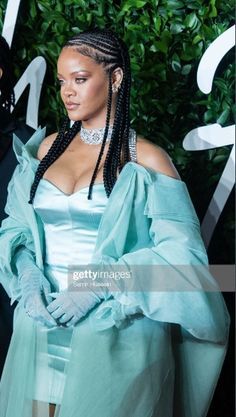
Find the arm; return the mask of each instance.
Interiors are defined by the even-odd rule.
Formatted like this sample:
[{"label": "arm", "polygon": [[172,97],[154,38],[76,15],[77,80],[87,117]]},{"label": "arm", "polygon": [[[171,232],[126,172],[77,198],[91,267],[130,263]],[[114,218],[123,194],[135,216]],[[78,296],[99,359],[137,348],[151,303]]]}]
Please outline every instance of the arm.
[{"label": "arm", "polygon": [[[156,166],[152,164],[152,171],[149,182],[146,187],[146,202],[144,213],[150,220],[149,234],[152,245],[127,253],[117,258],[114,257],[114,233],[109,237],[109,230],[105,230],[103,234],[106,238],[105,242],[99,241],[97,247],[98,251],[94,258],[95,263],[100,261],[106,271],[117,271],[121,267],[133,274],[134,279],[115,281],[119,291],[113,291],[114,298],[122,304],[140,308],[145,315],[153,320],[179,324],[196,338],[215,341],[225,341],[227,337],[228,316],[223,299],[214,280],[209,273],[207,256],[201,236],[199,223],[185,184],[181,181],[168,175],[153,170]],[[116,220],[114,218],[117,239],[115,247],[119,247],[117,234],[120,229],[119,219],[127,219],[127,213],[120,213]],[[139,191],[139,181],[135,185],[133,179],[128,188],[134,188],[135,197]],[[97,317],[102,318],[102,305],[97,313]],[[135,218],[128,219],[130,223],[135,222]],[[106,308],[104,304],[104,313],[108,314]],[[135,240],[135,236],[130,238]],[[138,195],[137,199],[142,197]]]},{"label": "arm", "polygon": [[14,263],[14,256],[20,246],[25,246],[30,251],[34,253],[35,252],[33,236],[27,221],[27,206],[21,197],[21,193],[18,186],[20,177],[21,177],[22,168],[19,163],[15,169],[12,177],[8,185],[8,194],[5,212],[9,216],[2,221],[0,232],[0,281],[4,287],[12,301],[12,303],[20,298],[21,294],[20,287],[17,275],[16,267]]},{"label": "arm", "polygon": [[38,227],[33,209],[28,203],[29,186],[26,185],[32,182],[27,176],[32,175],[29,164],[25,165],[25,161],[21,159],[21,163],[17,165],[8,186],[8,196],[5,210],[8,216],[2,223],[0,231],[0,281],[8,293],[12,303],[16,300],[21,302],[26,310],[31,316],[47,325],[56,325],[55,319],[51,318],[46,309],[44,299],[50,291],[50,284],[36,264],[36,246],[38,254],[41,253],[40,243],[40,239],[38,235]]},{"label": "arm", "polygon": [[22,303],[28,315],[35,320],[49,327],[52,326],[57,326],[57,322],[51,317],[46,308],[46,306],[51,299],[49,295],[51,291],[51,287],[44,275],[36,265],[33,253],[24,247],[19,247],[14,257],[14,263],[17,270],[17,274],[21,291],[21,296],[20,303]]},{"label": "arm", "polygon": [[36,156],[36,152],[45,135],[45,129],[39,128],[24,146],[17,136],[13,135],[13,149],[17,159],[18,163],[8,184],[8,193],[5,211],[8,217],[3,220],[0,230],[0,281],[4,287],[12,301],[19,300],[20,294],[19,282],[16,272],[16,268],[14,264],[14,256],[17,250],[20,246],[24,246],[35,255],[35,261],[38,267],[43,271],[43,261],[42,257],[43,245],[42,236],[43,238],[43,230],[40,230],[41,225],[37,220],[32,205],[28,204],[30,189],[34,176],[34,166],[35,162],[31,156]]}]

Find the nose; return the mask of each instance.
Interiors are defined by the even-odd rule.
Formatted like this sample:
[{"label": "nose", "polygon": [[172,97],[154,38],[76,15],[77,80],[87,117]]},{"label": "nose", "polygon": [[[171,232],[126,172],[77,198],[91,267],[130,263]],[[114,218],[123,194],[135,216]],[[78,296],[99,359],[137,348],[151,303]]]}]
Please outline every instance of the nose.
[{"label": "nose", "polygon": [[72,84],[67,83],[69,84],[64,85],[63,92],[64,96],[68,97],[72,96],[75,96],[76,94],[76,93],[72,86],[70,85]]}]

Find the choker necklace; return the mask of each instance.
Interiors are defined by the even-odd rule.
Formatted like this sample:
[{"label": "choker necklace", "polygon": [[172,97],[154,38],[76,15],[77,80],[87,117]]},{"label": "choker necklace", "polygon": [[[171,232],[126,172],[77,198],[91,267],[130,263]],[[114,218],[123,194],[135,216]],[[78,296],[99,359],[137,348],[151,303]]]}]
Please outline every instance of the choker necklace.
[{"label": "choker necklace", "polygon": [[[81,140],[85,143],[90,145],[94,145],[102,143],[104,135],[105,130],[105,126],[104,128],[90,129],[86,129],[81,126],[80,134]],[[111,139],[112,131],[112,127],[111,125],[108,129],[108,133],[107,135],[106,142],[110,140]]]},{"label": "choker necklace", "polygon": [[[102,143],[104,135],[105,130],[105,126],[104,128],[92,129],[86,129],[81,126],[80,134],[81,140],[85,143],[90,145],[94,145]],[[130,127],[129,134],[129,149],[130,153],[131,161],[135,162],[137,161],[136,148],[136,132],[131,128]],[[108,133],[106,141],[107,143],[111,138],[113,128],[111,125],[108,130]]]}]

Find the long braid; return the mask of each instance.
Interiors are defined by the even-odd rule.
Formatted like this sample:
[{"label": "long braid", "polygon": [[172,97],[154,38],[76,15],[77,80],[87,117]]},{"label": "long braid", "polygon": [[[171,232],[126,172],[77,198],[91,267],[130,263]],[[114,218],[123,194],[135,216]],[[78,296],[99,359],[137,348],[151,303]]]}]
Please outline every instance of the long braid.
[{"label": "long braid", "polygon": [[105,188],[108,194],[109,195],[112,190],[114,184],[116,180],[117,163],[119,159],[119,155],[118,151],[120,139],[120,130],[121,122],[120,124],[121,118],[121,102],[120,98],[121,92],[119,94],[114,120],[112,136],[108,150],[106,159],[104,165],[104,180]]},{"label": "long braid", "polygon": [[111,112],[112,98],[112,83],[111,76],[112,74],[110,70],[109,75],[109,84],[108,101],[107,108],[106,125],[103,140],[101,148],[97,162],[94,170],[90,184],[89,189],[88,199],[91,199],[91,195],[94,182],[96,178],[97,173],[102,156],[103,155],[107,137],[109,126]]},{"label": "long braid", "polygon": [[53,143],[48,152],[40,162],[40,163],[35,174],[35,178],[31,188],[29,204],[32,204],[39,182],[43,175],[53,162],[58,159],[69,145],[75,136],[80,130],[81,126],[81,122],[79,121],[74,123],[72,127],[67,130],[68,122],[68,118],[67,118]]},{"label": "long braid", "polygon": [[124,108],[124,112],[125,124],[124,129],[125,127],[124,136],[124,162],[129,161],[131,157],[129,149],[129,139],[130,119],[130,96],[131,82],[131,78],[129,58],[125,52],[124,51],[124,56],[125,64],[129,69],[129,70],[126,75],[127,77],[127,92],[128,92],[125,96]]},{"label": "long braid", "polygon": [[[109,78],[109,84],[107,104],[106,126],[101,148],[89,186],[88,199],[91,199],[93,187],[105,147],[109,127],[112,104],[112,72],[119,67],[123,69],[123,78],[120,89],[118,92],[114,121],[111,138],[103,168],[103,177],[105,190],[108,197],[111,193],[117,179],[117,170],[121,171],[124,165],[130,160],[129,149],[129,128],[130,124],[129,115],[129,106],[131,78],[129,56],[127,48],[123,41],[117,37],[115,33],[106,29],[94,29],[94,30],[83,32],[75,36],[66,43],[64,47],[71,47],[75,49],[80,53],[91,58],[98,64],[102,65]],[[68,119],[59,131],[58,135],[47,154],[40,163],[36,172],[34,181],[31,188],[29,204],[32,202],[40,180],[48,168],[64,151],[75,136],[80,131],[81,125],[81,121],[77,121],[69,130],[67,129]],[[123,160],[120,159],[123,151]]]},{"label": "long braid", "polygon": [[[117,168],[119,168],[119,172],[121,172],[123,165],[121,158],[121,153],[122,145],[127,145],[126,149],[129,148],[129,112],[123,110],[128,107],[125,101],[125,97],[130,95],[130,80],[129,73],[124,72],[124,76],[123,81],[119,95],[116,110],[114,124],[114,129],[117,134],[112,137],[110,147],[108,151],[107,158],[104,165],[104,174],[105,178],[109,178],[108,183],[108,193],[110,194],[115,183],[117,178]],[[126,156],[124,160],[124,164],[130,160],[128,152],[126,152]],[[126,63],[125,58],[121,50],[121,54],[123,63],[124,68]],[[128,86],[126,82],[126,81],[128,81]],[[130,67],[127,65],[128,69]]]},{"label": "long braid", "polygon": [[120,158],[121,147],[122,143],[123,125],[122,120],[123,122],[122,105],[123,87],[122,87],[120,92],[119,99],[117,105],[115,117],[114,122],[114,128],[116,132],[117,130],[117,135],[116,135],[111,143],[111,159],[110,163],[111,173],[112,178],[116,178],[116,174],[118,165],[118,162]]}]

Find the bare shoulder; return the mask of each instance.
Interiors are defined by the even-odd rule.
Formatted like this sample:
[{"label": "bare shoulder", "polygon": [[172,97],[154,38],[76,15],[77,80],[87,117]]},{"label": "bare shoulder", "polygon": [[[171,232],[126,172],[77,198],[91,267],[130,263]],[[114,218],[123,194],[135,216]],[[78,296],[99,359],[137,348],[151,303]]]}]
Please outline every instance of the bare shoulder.
[{"label": "bare shoulder", "polygon": [[153,169],[155,171],[177,179],[181,179],[170,157],[166,151],[162,148],[151,142],[143,137],[139,135],[137,138],[137,160],[138,164],[142,165],[145,167]]},{"label": "bare shoulder", "polygon": [[42,160],[44,156],[45,156],[52,145],[57,136],[58,133],[56,132],[46,137],[41,143],[38,149],[37,156],[38,159],[41,160]]}]

